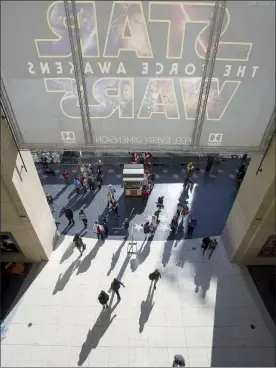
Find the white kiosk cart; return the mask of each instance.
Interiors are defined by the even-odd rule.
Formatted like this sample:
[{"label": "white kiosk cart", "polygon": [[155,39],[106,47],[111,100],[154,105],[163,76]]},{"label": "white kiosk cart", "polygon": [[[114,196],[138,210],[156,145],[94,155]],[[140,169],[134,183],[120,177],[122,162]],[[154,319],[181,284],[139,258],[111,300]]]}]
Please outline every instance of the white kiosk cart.
[{"label": "white kiosk cart", "polygon": [[125,195],[128,196],[141,196],[142,194],[142,186],[144,178],[144,165],[140,164],[127,164],[125,165],[124,166],[123,175],[123,179],[125,186]]}]

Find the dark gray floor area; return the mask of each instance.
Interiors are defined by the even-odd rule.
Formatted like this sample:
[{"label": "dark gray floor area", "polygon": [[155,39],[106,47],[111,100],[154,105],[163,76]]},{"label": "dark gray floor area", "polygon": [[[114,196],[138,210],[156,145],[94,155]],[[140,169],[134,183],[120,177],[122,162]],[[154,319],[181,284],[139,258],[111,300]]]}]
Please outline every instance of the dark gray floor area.
[{"label": "dark gray floor area", "polygon": [[248,270],[265,305],[271,317],[276,325],[276,266],[261,266],[251,265],[253,266],[248,266]]},{"label": "dark gray floor area", "polygon": [[[61,232],[72,235],[83,230],[82,222],[78,220],[78,213],[82,207],[88,215],[88,228],[81,234],[87,237],[96,237],[92,232],[94,222],[108,214],[109,237],[122,237],[123,233],[121,229],[123,220],[131,215],[131,227],[135,240],[142,240],[144,236],[140,226],[157,211],[156,202],[159,196],[164,195],[164,208],[159,216],[160,222],[153,240],[166,240],[170,232],[169,224],[176,211],[177,202],[186,196],[191,210],[190,214],[196,218],[198,222],[193,234],[195,238],[199,237],[220,235],[234,201],[237,192],[236,181],[236,171],[240,164],[240,160],[234,159],[228,159],[220,164],[219,171],[215,177],[208,177],[204,171],[205,163],[201,163],[195,174],[193,187],[184,193],[183,183],[185,175],[185,169],[182,165],[154,166],[153,170],[156,174],[156,183],[148,201],[144,202],[141,198],[125,198],[122,183],[123,166],[103,166],[104,181],[102,189],[99,191],[76,194],[72,183],[74,176],[78,174],[78,167],[74,165],[61,165],[53,167],[56,171],[56,176],[48,176],[43,174],[43,170],[38,170],[45,193],[51,194],[54,199],[54,216],[60,224],[59,228]],[[114,219],[113,214],[106,209],[107,201],[108,184],[112,184],[116,190],[115,196],[119,202],[120,219]],[[70,228],[67,227],[68,221],[64,215],[59,216],[61,209],[68,204],[74,212],[76,225]],[[66,185],[60,175],[65,168],[70,174],[70,185]],[[180,223],[177,238],[183,237],[186,226]]]}]

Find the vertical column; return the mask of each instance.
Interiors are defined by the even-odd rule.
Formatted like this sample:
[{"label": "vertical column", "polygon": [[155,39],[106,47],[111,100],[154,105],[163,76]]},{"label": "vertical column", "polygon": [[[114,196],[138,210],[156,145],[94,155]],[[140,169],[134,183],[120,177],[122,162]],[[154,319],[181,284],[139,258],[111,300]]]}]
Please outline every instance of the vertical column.
[{"label": "vertical column", "polygon": [[[251,160],[250,164],[223,231],[222,237],[229,259],[234,262],[248,264],[275,264],[276,260],[272,258],[260,258],[258,255],[269,235],[275,235],[275,136],[274,136],[264,157],[260,154],[254,155]],[[261,162],[261,171],[258,170]]]},{"label": "vertical column", "polygon": [[10,232],[18,245],[24,257],[30,261],[35,261],[48,260],[50,256],[54,246],[57,234],[55,222],[50,210],[33,161],[30,151],[21,151],[20,155],[12,135],[7,121],[1,118],[1,232]]}]

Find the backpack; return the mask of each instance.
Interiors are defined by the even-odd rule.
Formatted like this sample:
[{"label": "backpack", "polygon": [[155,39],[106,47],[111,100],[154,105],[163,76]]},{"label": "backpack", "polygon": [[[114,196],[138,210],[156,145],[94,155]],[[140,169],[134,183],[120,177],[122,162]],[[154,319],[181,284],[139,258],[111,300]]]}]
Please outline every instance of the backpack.
[{"label": "backpack", "polygon": [[149,276],[149,278],[152,282],[154,279],[154,273],[150,273]]},{"label": "backpack", "polygon": [[103,305],[104,304],[108,301],[109,297],[107,294],[108,299],[107,297],[106,299],[106,295],[101,293],[100,293],[98,297],[98,299],[100,303],[101,304]]},{"label": "backpack", "polygon": [[104,230],[104,227],[101,225],[97,225],[96,228],[96,233],[101,234],[103,234]]},{"label": "backpack", "polygon": [[120,283],[116,281],[114,282],[113,280],[112,285],[112,290],[116,291],[117,289],[117,292],[120,288]]}]

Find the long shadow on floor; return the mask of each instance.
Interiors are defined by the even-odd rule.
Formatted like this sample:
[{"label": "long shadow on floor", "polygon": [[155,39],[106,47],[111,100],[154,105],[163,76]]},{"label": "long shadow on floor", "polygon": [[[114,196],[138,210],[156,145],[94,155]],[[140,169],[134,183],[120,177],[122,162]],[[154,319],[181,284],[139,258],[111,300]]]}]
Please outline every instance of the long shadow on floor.
[{"label": "long shadow on floor", "polygon": [[66,260],[70,258],[74,251],[75,246],[74,243],[75,242],[71,242],[68,247],[65,251],[61,258],[60,263],[60,264],[64,262]]},{"label": "long shadow on floor", "polygon": [[121,251],[123,248],[126,242],[126,241],[125,239],[114,254],[113,252],[112,259],[109,271],[108,270],[107,276],[109,276],[112,271],[115,267],[119,259]]},{"label": "long shadow on floor", "polygon": [[82,261],[79,266],[77,274],[83,273],[87,271],[91,265],[92,260],[95,258],[100,248],[103,244],[104,243],[100,240],[98,240],[94,247],[92,249]]},{"label": "long shadow on floor", "polygon": [[57,193],[53,199],[55,201],[66,191],[69,186],[69,184],[65,184],[61,190]]},{"label": "long shadow on floor", "polygon": [[58,292],[63,290],[69,281],[71,276],[74,271],[78,266],[80,262],[80,255],[76,260],[72,262],[72,263],[64,273],[63,275],[61,274],[60,274],[54,289],[52,294],[56,294]]},{"label": "long shadow on floor", "polygon": [[174,244],[175,238],[172,232],[169,235],[165,244],[163,253],[162,260],[163,267],[167,267],[166,266],[169,262],[171,256],[173,244]]},{"label": "long shadow on floor", "polygon": [[155,303],[154,301],[153,303],[154,289],[154,282],[151,282],[150,285],[147,296],[146,300],[142,301],[141,306],[141,312],[139,320],[139,332],[142,333],[144,329],[144,327],[148,320],[151,312]]},{"label": "long shadow on floor", "polygon": [[150,250],[151,244],[153,237],[149,237],[144,247],[143,246],[145,242],[145,239],[144,241],[141,246],[141,247],[138,252],[135,259],[131,260],[130,265],[132,272],[135,272],[139,266],[140,265],[144,262],[149,255],[150,254]]},{"label": "long shadow on floor", "polygon": [[90,330],[89,331],[87,335],[86,340],[83,344],[79,356],[78,366],[82,366],[83,362],[84,363],[88,356],[91,350],[94,349],[98,346],[100,340],[106,332],[116,316],[116,315],[111,316],[115,309],[119,303],[118,301],[113,307],[110,306],[109,308],[101,312],[99,316],[92,329]]},{"label": "long shadow on floor", "polygon": [[194,278],[195,289],[195,293],[199,293],[199,291],[201,291],[200,296],[205,299],[206,293],[209,289],[212,276],[213,276],[213,272],[211,268],[205,267],[204,268],[205,263],[203,263],[203,268],[202,265],[197,266],[196,271]]}]

